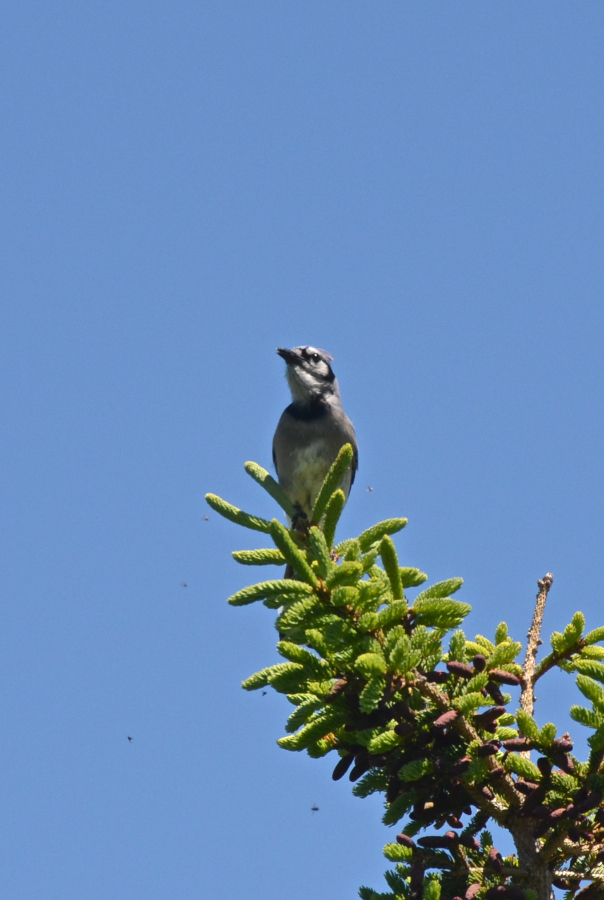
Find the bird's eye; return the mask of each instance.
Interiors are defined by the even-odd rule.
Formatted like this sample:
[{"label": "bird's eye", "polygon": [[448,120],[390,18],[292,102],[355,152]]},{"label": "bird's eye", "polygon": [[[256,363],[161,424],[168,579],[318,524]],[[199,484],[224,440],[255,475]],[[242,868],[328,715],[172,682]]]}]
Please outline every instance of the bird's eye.
[{"label": "bird's eye", "polygon": [[311,356],[311,360],[312,358],[313,362],[318,362],[320,359],[320,357],[318,353],[312,353]]}]

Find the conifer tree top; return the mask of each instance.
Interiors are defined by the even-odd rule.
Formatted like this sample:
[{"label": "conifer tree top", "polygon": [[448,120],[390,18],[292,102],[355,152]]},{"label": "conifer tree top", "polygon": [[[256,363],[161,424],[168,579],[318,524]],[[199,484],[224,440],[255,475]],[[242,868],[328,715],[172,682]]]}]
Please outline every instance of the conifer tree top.
[{"label": "conifer tree top", "polygon": [[[205,498],[214,510],[235,523],[270,535],[275,547],[233,553],[242,565],[291,565],[297,578],[261,581],[228,598],[234,607],[260,601],[277,612],[278,650],[284,661],[250,676],[242,685],[250,691],[268,686],[285,695],[294,707],[278,744],[285,750],[304,751],[312,757],[335,755],[334,780],[347,776],[358,798],[381,792],[385,799],[384,823],[401,829],[383,853],[395,866],[384,875],[391,892],[360,888],[361,900],[495,900],[550,900],[552,885],[566,889],[567,899],[604,900],[604,647],[604,626],[585,634],[584,616],[577,612],[564,632],[551,635],[551,652],[536,664],[543,609],[554,576],[542,578],[524,665],[517,663],[522,645],[510,638],[505,622],[497,626],[492,640],[480,635],[470,640],[460,628],[471,606],[452,597],[463,584],[457,577],[427,587],[410,601],[405,593],[428,580],[419,569],[401,566],[392,536],[406,527],[407,519],[393,518],[370,527],[357,538],[334,543],[343,503],[335,486],[353,455],[346,445],[327,476],[308,529],[302,533],[242,511],[212,494]],[[589,705],[571,707],[571,718],[592,730],[589,757],[582,762],[573,755],[573,740],[550,723],[539,728],[533,716],[533,685],[555,667],[576,675],[577,686]],[[278,484],[258,464],[246,463],[246,470],[289,514],[288,501]],[[487,824],[492,820],[510,832],[518,852],[504,859],[494,846]]]}]

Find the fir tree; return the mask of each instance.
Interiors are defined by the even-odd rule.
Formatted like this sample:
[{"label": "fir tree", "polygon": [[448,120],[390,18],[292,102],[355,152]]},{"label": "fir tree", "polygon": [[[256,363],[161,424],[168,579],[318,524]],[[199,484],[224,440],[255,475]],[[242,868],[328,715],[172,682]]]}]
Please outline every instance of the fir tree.
[{"label": "fir tree", "polygon": [[[522,646],[510,638],[505,622],[496,627],[493,640],[478,635],[471,641],[459,627],[471,608],[451,596],[463,585],[460,577],[429,586],[409,605],[404,589],[421,585],[428,577],[418,569],[400,566],[392,536],[406,526],[406,518],[388,519],[334,546],[336,529],[345,499],[337,484],[352,461],[352,448],[346,444],[326,478],[307,531],[289,530],[278,521],[251,516],[211,493],[205,498],[214,510],[235,523],[270,535],[275,547],[232,554],[243,565],[291,565],[297,578],[261,581],[228,598],[233,607],[259,601],[277,611],[278,650],[284,661],[250,676],[242,685],[248,691],[270,686],[286,696],[294,707],[279,743],[284,750],[307,752],[311,757],[335,756],[334,781],[348,776],[355,795],[384,794],[386,825],[400,824],[400,834],[382,852],[395,867],[385,873],[390,893],[360,887],[361,900],[550,900],[553,885],[566,891],[565,900],[604,900],[604,647],[604,626],[584,634],[585,617],[577,611],[564,632],[551,635],[551,652],[536,665],[544,605],[554,577],[548,574],[541,581],[523,666],[517,662]],[[588,705],[571,707],[571,718],[591,730],[588,760],[576,759],[570,734],[559,736],[553,723],[539,728],[533,716],[535,683],[556,667],[575,675],[578,688]],[[245,469],[291,517],[291,504],[275,480],[256,463],[247,463]],[[511,834],[517,853],[504,858],[497,850],[487,827],[491,820]],[[516,691],[516,703],[507,689]]]}]

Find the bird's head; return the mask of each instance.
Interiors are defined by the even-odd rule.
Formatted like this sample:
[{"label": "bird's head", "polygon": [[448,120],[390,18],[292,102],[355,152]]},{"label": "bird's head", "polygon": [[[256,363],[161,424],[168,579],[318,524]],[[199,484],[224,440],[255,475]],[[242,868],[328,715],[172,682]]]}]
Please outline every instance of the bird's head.
[{"label": "bird's head", "polygon": [[291,349],[277,348],[277,352],[286,362],[286,375],[294,403],[306,405],[325,399],[334,394],[338,394],[337,382],[330,365],[333,358],[327,351],[308,346],[301,346]]}]

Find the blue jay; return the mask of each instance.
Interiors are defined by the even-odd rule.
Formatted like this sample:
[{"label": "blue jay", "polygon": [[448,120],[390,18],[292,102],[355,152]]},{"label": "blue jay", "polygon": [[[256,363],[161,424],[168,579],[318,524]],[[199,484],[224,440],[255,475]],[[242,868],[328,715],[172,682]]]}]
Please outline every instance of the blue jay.
[{"label": "blue jay", "polygon": [[277,352],[286,362],[286,375],[293,401],[284,411],[277,426],[273,441],[273,460],[280,484],[299,513],[294,525],[310,522],[313,507],[325,477],[343,445],[350,442],[354,450],[353,465],[343,478],[341,487],[347,498],[358,466],[358,450],[354,427],[342,408],[338,384],[330,365],[333,357],[325,351],[308,346],[302,346],[292,349],[278,348]]}]

